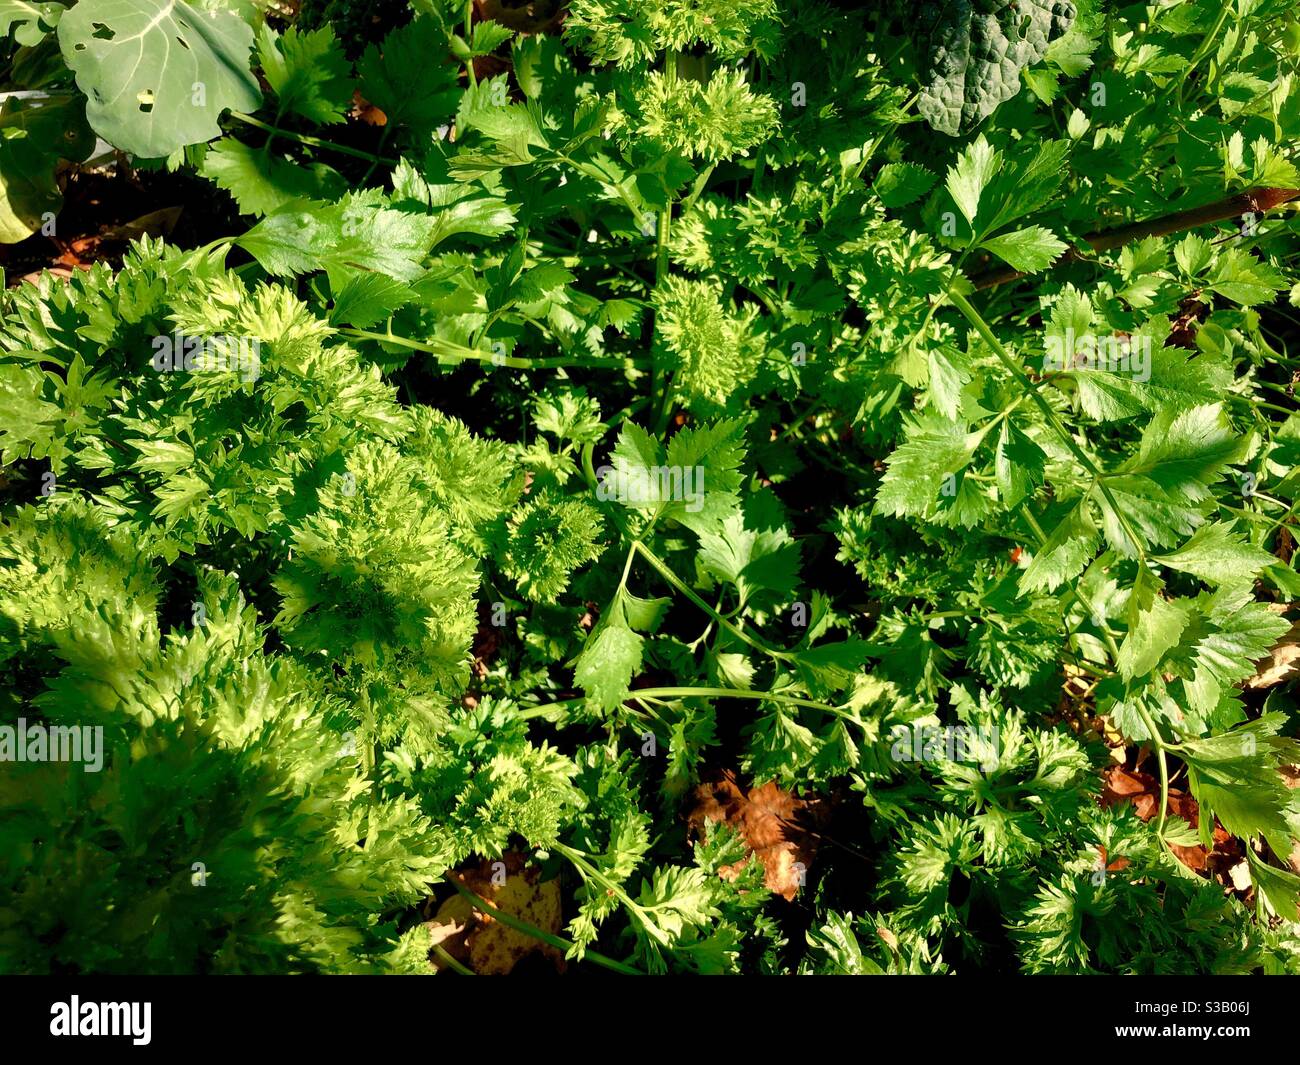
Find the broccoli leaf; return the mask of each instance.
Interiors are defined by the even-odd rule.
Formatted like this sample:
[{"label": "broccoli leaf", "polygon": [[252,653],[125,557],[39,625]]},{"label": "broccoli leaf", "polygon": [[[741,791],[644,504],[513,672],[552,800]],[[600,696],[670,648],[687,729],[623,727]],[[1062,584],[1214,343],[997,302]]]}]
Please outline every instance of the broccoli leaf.
[{"label": "broccoli leaf", "polygon": [[218,119],[225,110],[254,111],[263,98],[249,66],[254,33],[240,16],[229,10],[201,10],[182,0],[81,0],[60,19],[58,35],[62,55],[87,98],[86,118],[97,133],[118,148],[146,159],[164,158],[183,146],[208,141],[221,134]]}]

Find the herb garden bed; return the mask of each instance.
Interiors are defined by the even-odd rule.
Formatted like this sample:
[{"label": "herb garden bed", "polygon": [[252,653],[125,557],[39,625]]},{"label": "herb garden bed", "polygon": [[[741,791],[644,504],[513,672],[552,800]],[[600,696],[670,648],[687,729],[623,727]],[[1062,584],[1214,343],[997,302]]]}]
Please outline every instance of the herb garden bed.
[{"label": "herb garden bed", "polygon": [[841,3],[746,0],[480,1],[0,0],[0,896],[0,971],[23,973],[1300,973],[1300,760],[1293,682],[1300,653],[1300,577],[1295,570],[1300,296],[1300,25],[1289,1]]}]

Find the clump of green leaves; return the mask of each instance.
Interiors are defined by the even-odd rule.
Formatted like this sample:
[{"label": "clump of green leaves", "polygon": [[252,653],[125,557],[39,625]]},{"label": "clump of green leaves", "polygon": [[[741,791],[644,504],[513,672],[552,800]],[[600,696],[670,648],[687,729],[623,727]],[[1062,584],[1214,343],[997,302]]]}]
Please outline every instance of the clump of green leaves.
[{"label": "clump of green leaves", "polygon": [[[213,42],[228,76],[188,119],[168,100],[104,98],[114,41],[101,35],[69,71],[48,67],[55,110],[9,108],[0,169],[17,234],[37,217],[14,193],[20,178],[53,210],[55,156],[27,135],[86,106],[96,132],[205,176],[246,218],[239,229],[198,250],[141,240],[122,261],[5,292],[1,325],[0,721],[103,727],[106,770],[33,761],[0,784],[0,882],[14,903],[0,940],[17,971],[418,971],[425,968],[416,911],[453,866],[521,851],[562,887],[565,951],[576,966],[698,973],[1187,973],[1297,970],[1300,882],[1289,865],[1300,817],[1283,771],[1300,761],[1289,691],[1250,688],[1300,592],[1292,550],[1300,419],[1292,394],[1300,111],[1284,0],[1238,6],[979,2],[864,13],[848,4],[572,2],[561,35],[519,33],[436,0],[355,27],[360,6],[317,5],[294,27],[222,10]],[[800,882],[797,920],[735,824],[689,829],[698,786],[720,770],[776,785],[830,811]],[[95,3],[11,18],[15,52],[73,42]],[[1152,778],[1154,814],[1101,798],[1108,748]],[[1246,864],[1230,887],[1179,859],[1227,834]],[[382,127],[358,120],[355,93],[385,113]],[[167,59],[146,48],[137,75],[166,74]]]}]

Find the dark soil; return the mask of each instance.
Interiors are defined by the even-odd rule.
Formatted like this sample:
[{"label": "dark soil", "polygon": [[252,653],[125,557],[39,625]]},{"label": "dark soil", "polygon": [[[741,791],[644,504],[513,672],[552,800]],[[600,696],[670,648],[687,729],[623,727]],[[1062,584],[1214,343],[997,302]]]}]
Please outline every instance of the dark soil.
[{"label": "dark soil", "polygon": [[131,241],[143,235],[166,236],[171,244],[182,248],[199,247],[223,236],[237,234],[247,227],[230,197],[204,180],[186,172],[135,170],[123,162],[85,171],[72,168],[65,176],[65,197],[54,235],[35,234],[20,243],[0,246],[0,266],[10,287],[18,284],[27,276],[45,269],[68,271],[103,262],[118,266]]}]

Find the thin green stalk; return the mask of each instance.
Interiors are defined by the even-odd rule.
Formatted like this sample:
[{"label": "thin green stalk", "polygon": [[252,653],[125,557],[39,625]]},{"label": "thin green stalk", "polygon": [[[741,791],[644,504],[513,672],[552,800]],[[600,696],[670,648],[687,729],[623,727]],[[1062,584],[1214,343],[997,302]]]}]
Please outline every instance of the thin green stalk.
[{"label": "thin green stalk", "polygon": [[658,215],[656,234],[656,285],[668,274],[669,265],[668,261],[669,245],[671,237],[671,219],[672,205],[668,204]]},{"label": "thin green stalk", "polygon": [[[466,0],[464,20],[464,37],[466,45],[470,45],[472,38],[473,4],[473,0]],[[466,60],[467,82],[472,86],[476,84],[476,76],[474,70],[474,60],[472,56]]]},{"label": "thin green stalk", "polygon": [[1235,5],[1224,0],[1217,21],[1179,77],[1177,84],[1177,99],[1179,107],[1182,107],[1184,90],[1188,78],[1191,73],[1210,52],[1229,15],[1233,12]]},{"label": "thin green stalk", "polygon": [[1166,755],[1166,745],[1148,711],[1141,704],[1134,703],[1135,708],[1150,736],[1157,755],[1161,789],[1159,816],[1156,831],[1161,841],[1165,842],[1164,836],[1167,814],[1169,787],[1169,779]]},{"label": "thin green stalk", "polygon": [[[270,150],[278,134],[278,129],[277,131],[269,133],[261,149],[264,155],[269,158],[270,154]],[[278,127],[284,116],[284,110],[281,106],[276,113],[274,125]]]},{"label": "thin green stalk", "polygon": [[691,209],[704,190],[716,167],[717,163],[710,163],[697,177],[692,187],[692,191],[682,203],[683,212]]},{"label": "thin green stalk", "polygon": [[669,566],[643,544],[638,542],[633,546],[643,557],[670,585],[748,646],[766,655],[781,660],[791,659],[791,654],[769,647],[752,637],[715,610],[676,575]]},{"label": "thin green stalk", "polygon": [[[666,428],[671,402],[671,385],[666,368],[662,364],[658,344],[652,340],[652,394],[657,397],[658,410],[654,424],[655,435],[662,435]],[[655,272],[655,285],[657,289],[669,272],[668,249],[671,232],[671,216],[672,206],[670,202],[658,215],[656,243]],[[658,319],[656,314],[656,333],[658,333]]]},{"label": "thin green stalk", "polygon": [[219,248],[224,248],[228,249],[234,242],[236,238],[232,237],[222,237],[210,242],[199,248],[192,250],[200,256],[206,256]]},{"label": "thin green stalk", "polygon": [[479,349],[471,348],[448,341],[435,339],[419,341],[400,336],[348,327],[337,330],[341,335],[385,343],[412,350],[435,355],[443,365],[457,365],[466,361],[475,361],[517,369],[594,368],[613,369],[644,364],[644,361],[629,358],[619,359],[579,358],[562,357],[527,359],[505,356]]},{"label": "thin green stalk", "polygon": [[900,121],[894,124],[873,140],[870,145],[863,153],[862,157],[852,173],[855,180],[860,178],[864,170],[887,137],[893,134],[907,120],[902,118],[910,111],[919,98],[920,94],[919,90],[912,94],[899,110]]},{"label": "thin green stalk", "polygon": [[244,113],[229,111],[229,117],[274,135],[284,137],[308,146],[332,151],[374,163],[381,163],[388,166],[397,166],[398,160],[383,157],[331,141],[302,134],[271,125]]},{"label": "thin green stalk", "polygon": [[618,899],[647,934],[665,946],[669,945],[657,925],[652,919],[648,908],[640,904],[629,895],[620,883],[609,878],[595,865],[589,859],[591,855],[558,842],[553,845],[555,850],[569,859],[585,880],[592,880],[609,895]]},{"label": "thin green stalk", "polygon": [[[377,151],[381,153],[394,127],[393,122],[389,122],[383,127],[377,147]],[[359,184],[364,187],[367,183],[380,161],[380,157],[377,155],[368,168],[360,180]]]},{"label": "thin green stalk", "polygon": [[1047,538],[1046,534],[1028,506],[1026,505],[1021,512],[1037,537],[1040,545],[1046,542]]},{"label": "thin green stalk", "polygon": [[1285,524],[1292,515],[1296,506],[1300,504],[1300,499],[1281,516],[1275,519],[1263,513],[1229,505],[1221,501],[1216,501],[1215,505],[1220,509],[1257,523],[1263,523],[1267,526],[1264,532],[1268,533]]},{"label": "thin green stalk", "polygon": [[[663,700],[686,698],[729,698],[747,700],[775,702],[812,709],[852,719],[841,707],[818,701],[789,695],[779,692],[700,686],[675,686],[630,690],[622,702],[637,701],[644,699]],[[528,708],[517,715],[520,720],[528,720],[546,717],[555,711],[582,705],[586,700],[581,696]]]},{"label": "thin green stalk", "polygon": [[819,410],[824,400],[819,398],[812,401],[801,414],[794,416],[785,430],[778,436],[777,440],[783,440],[792,435],[797,435],[800,429],[812,415]]},{"label": "thin green stalk", "polygon": [[728,698],[775,702],[818,710],[840,716],[844,714],[843,708],[819,701],[790,696],[778,692],[697,686],[646,688],[629,691],[627,699],[633,700],[639,697],[652,698]]},{"label": "thin green stalk", "polygon": [[586,701],[584,697],[575,697],[570,699],[560,700],[528,708],[518,713],[517,717],[522,720],[529,720],[548,717],[553,712],[580,706]]},{"label": "thin green stalk", "polygon": [[[715,623],[711,617],[702,633],[696,639],[686,646],[693,654],[699,646],[704,642],[712,631]],[[715,613],[720,612],[722,603],[722,595],[720,594],[718,600],[715,604],[713,609]]]},{"label": "thin green stalk", "polygon": [[[653,338],[659,331],[656,317],[655,331],[652,335],[652,370],[651,385],[652,393],[659,397],[658,412],[654,423],[655,435],[662,435],[666,429],[671,399],[671,391],[666,370],[661,364],[657,345]],[[669,270],[669,244],[671,237],[672,203],[671,201],[658,213],[656,229],[655,286],[661,285]],[[664,55],[663,71],[665,83],[671,87],[677,82],[677,51],[669,50]]]},{"label": "thin green stalk", "polygon": [[477,975],[470,969],[447,952],[445,948],[440,944],[433,944],[433,950],[444,963],[455,972],[460,975],[473,976]]},{"label": "thin green stalk", "polygon": [[[575,948],[574,942],[548,932],[494,906],[453,877],[450,872],[444,877],[460,894],[468,899],[473,906],[509,927],[548,944],[567,953]],[[624,963],[588,949],[583,952],[584,959],[624,975],[645,975],[644,973]]]},{"label": "thin green stalk", "polygon": [[581,462],[584,478],[589,488],[593,492],[597,491],[599,484],[594,467],[594,441],[588,441],[583,447],[581,454]]},{"label": "thin green stalk", "polygon": [[948,299],[965,316],[1002,364],[1030,393],[1031,397],[1057,435],[1080,463],[1093,475],[1095,487],[1100,491],[1108,506],[1128,537],[1139,559],[1145,561],[1145,552],[1141,542],[1132,529],[1109,488],[1105,483],[1102,472],[1060,421],[1056,413],[1038,391],[1023,370],[1009,354],[980,314],[961,293],[954,290],[948,293]]}]

